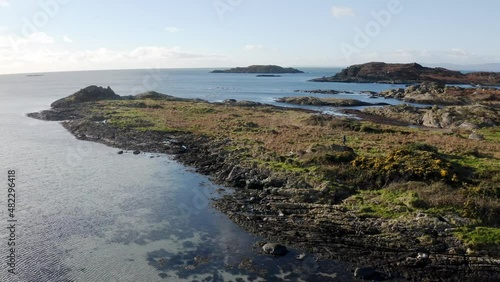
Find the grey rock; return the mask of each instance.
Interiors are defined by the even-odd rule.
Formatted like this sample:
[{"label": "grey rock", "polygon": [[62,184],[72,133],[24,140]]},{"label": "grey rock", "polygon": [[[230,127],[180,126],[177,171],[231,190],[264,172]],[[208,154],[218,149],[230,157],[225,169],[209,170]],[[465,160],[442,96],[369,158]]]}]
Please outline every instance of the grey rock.
[{"label": "grey rock", "polygon": [[286,247],[280,244],[274,243],[266,243],[262,248],[265,253],[278,256],[284,256],[288,252]]},{"label": "grey rock", "polygon": [[484,140],[484,136],[480,134],[473,132],[473,133],[469,135],[469,139],[476,140]]}]

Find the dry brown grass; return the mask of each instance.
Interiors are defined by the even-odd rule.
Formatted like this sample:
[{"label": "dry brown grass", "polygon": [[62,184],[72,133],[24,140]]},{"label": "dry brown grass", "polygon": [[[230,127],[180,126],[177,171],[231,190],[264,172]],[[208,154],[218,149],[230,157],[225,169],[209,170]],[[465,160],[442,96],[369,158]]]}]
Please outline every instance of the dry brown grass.
[{"label": "dry brown grass", "polygon": [[304,176],[311,185],[316,186],[326,181],[349,186],[349,192],[341,191],[337,184],[332,184],[331,188],[339,190],[336,196],[346,197],[358,189],[376,188],[387,185],[376,170],[353,167],[346,157],[309,151],[310,147],[321,146],[341,145],[343,136],[347,137],[347,146],[353,149],[357,156],[383,158],[389,153],[414,143],[426,144],[434,147],[439,151],[440,157],[458,165],[472,167],[477,173],[470,179],[453,188],[436,180],[426,179],[426,185],[408,185],[407,189],[413,189],[429,207],[440,207],[451,206],[457,208],[467,207],[469,211],[478,210],[483,219],[491,218],[493,213],[499,211],[500,201],[498,197],[488,198],[473,193],[475,187],[482,187],[482,191],[493,191],[500,181],[491,176],[500,173],[500,135],[495,128],[482,130],[486,140],[480,141],[467,139],[469,132],[411,128],[321,115],[307,111],[277,108],[268,106],[246,107],[200,102],[145,100],[146,108],[123,107],[131,101],[112,101],[100,102],[95,110],[107,117],[110,122],[126,127],[125,117],[139,118],[151,122],[151,125],[136,129],[140,130],[185,131],[218,139],[231,139],[233,148],[227,149],[243,149],[249,156],[246,160],[298,173],[308,171]]}]

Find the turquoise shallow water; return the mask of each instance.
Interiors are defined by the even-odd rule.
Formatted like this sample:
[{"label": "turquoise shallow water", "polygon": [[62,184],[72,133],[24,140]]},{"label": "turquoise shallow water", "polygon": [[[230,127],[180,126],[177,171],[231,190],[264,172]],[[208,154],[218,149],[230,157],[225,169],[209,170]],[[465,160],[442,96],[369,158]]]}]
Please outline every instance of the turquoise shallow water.
[{"label": "turquoise shallow water", "polygon": [[[332,89],[358,92],[364,90],[378,91],[397,86],[373,84],[312,83],[306,80],[316,77],[333,74],[336,70],[312,69],[305,74],[284,76],[277,78],[259,78],[254,75],[210,74],[204,69],[192,70],[150,70],[47,73],[42,76],[6,75],[0,77],[0,172],[6,180],[8,170],[15,169],[17,177],[16,204],[16,242],[17,276],[10,275],[4,262],[0,266],[0,281],[204,281],[329,281],[337,279],[346,280],[351,275],[344,264],[332,261],[316,262],[312,256],[302,262],[294,259],[295,251],[284,258],[273,258],[260,255],[252,246],[259,238],[248,234],[221,214],[210,207],[209,199],[217,196],[216,190],[223,187],[215,185],[206,177],[198,174],[172,160],[167,155],[145,154],[137,156],[130,154],[118,155],[116,149],[99,144],[77,140],[57,122],[47,122],[26,118],[25,113],[46,109],[53,102],[91,84],[112,87],[119,95],[129,95],[148,90],[154,90],[176,96],[221,101],[229,98],[251,100],[274,104],[274,98],[299,94],[292,91],[300,89]],[[4,227],[0,232],[0,252],[4,258],[8,252],[6,244],[9,235]],[[255,268],[263,271],[251,271],[237,267],[245,259],[253,259]],[[367,95],[359,93],[336,95],[368,100]],[[1,221],[6,225],[7,211],[5,207],[0,211]],[[6,206],[6,184],[2,189],[2,206]],[[197,263],[196,256],[203,259],[204,263]]]}]

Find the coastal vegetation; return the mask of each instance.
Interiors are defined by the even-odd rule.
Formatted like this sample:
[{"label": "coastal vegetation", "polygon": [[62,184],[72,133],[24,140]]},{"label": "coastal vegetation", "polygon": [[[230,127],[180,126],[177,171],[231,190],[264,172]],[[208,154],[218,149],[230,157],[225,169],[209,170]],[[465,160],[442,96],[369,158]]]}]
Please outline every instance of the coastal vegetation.
[{"label": "coastal vegetation", "polygon": [[[493,215],[500,213],[500,161],[500,144],[495,128],[476,130],[486,138],[481,141],[467,139],[470,132],[466,130],[456,130],[452,135],[442,131],[423,130],[334,117],[300,110],[285,109],[268,106],[252,107],[241,107],[224,104],[214,104],[201,101],[182,101],[155,99],[100,101],[89,106],[90,118],[99,116],[109,124],[117,127],[141,131],[186,132],[215,139],[231,139],[228,151],[237,152],[242,164],[250,166],[262,166],[276,171],[284,176],[299,173],[304,182],[313,189],[321,187],[329,192],[323,197],[318,198],[317,202],[340,204],[351,197],[363,197],[369,191],[385,194],[388,190],[395,191],[400,185],[406,191],[411,191],[414,198],[410,203],[419,203],[406,211],[434,209],[451,209],[461,215],[470,216],[478,223],[499,225],[498,218]],[[381,197],[378,204],[392,204],[398,197]],[[342,145],[342,136],[347,138],[346,146]]]},{"label": "coastal vegetation", "polygon": [[[64,124],[78,138],[100,142],[132,150],[151,150],[161,152],[173,152],[179,160],[213,176],[216,180],[236,188],[235,192],[216,201],[215,206],[228,215],[244,228],[270,238],[331,257],[331,246],[340,242],[351,247],[335,250],[339,255],[360,263],[358,256],[352,258],[352,247],[364,245],[390,252],[404,252],[409,256],[419,250],[453,257],[457,253],[479,254],[495,258],[500,257],[497,236],[500,231],[500,136],[497,127],[466,128],[458,127],[451,131],[429,128],[425,129],[398,125],[368,118],[362,120],[345,117],[336,117],[306,110],[275,107],[256,103],[230,100],[218,103],[178,98],[154,92],[119,98],[111,94],[89,102],[87,98],[74,95],[57,102],[65,107],[30,115],[43,119],[66,120]],[[415,260],[410,269],[432,263],[417,257],[410,257],[404,262]],[[378,251],[365,256],[370,261],[377,260]],[[470,139],[471,133],[481,135],[480,139]],[[424,275],[417,271],[407,277]],[[440,261],[433,257],[432,262],[439,265]],[[91,92],[102,93],[102,88]],[[173,146],[177,146],[177,150],[169,150]]]}]

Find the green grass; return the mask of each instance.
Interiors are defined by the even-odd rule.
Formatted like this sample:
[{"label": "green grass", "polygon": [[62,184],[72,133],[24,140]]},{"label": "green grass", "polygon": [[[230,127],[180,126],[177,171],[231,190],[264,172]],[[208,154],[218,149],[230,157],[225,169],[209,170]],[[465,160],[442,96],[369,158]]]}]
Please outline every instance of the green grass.
[{"label": "green grass", "polygon": [[369,191],[361,191],[357,194],[345,200],[344,202],[347,207],[357,212],[360,217],[380,217],[390,219],[397,218],[410,214],[420,207],[421,202],[415,192],[409,191],[402,191],[382,189],[383,190]]},{"label": "green grass", "polygon": [[500,249],[500,228],[484,227],[463,227],[458,229],[455,233],[457,237],[464,241],[467,246],[475,249],[488,248],[493,248]]}]

